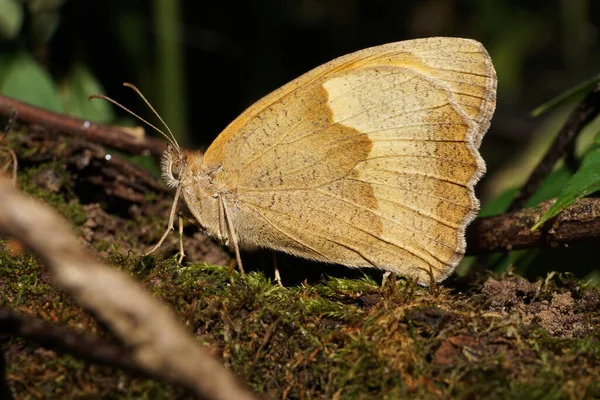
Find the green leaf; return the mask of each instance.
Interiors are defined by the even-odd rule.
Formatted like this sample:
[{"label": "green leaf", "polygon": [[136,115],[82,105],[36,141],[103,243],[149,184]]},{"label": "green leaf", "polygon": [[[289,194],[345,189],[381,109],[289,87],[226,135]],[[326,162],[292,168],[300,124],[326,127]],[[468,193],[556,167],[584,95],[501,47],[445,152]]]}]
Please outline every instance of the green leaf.
[{"label": "green leaf", "polygon": [[558,197],[573,175],[570,169],[563,166],[551,172],[540,187],[525,205],[528,207],[532,207],[544,201]]},{"label": "green leaf", "polygon": [[14,39],[19,34],[23,22],[24,10],[21,2],[17,0],[0,0],[0,39]]},{"label": "green leaf", "polygon": [[541,105],[532,111],[531,115],[534,117],[540,116],[541,114],[545,113],[550,110],[563,105],[574,101],[574,99],[583,95],[589,91],[591,87],[600,82],[600,73],[586,81],[574,87],[569,89],[553,99]]},{"label": "green leaf", "polygon": [[87,67],[82,64],[77,63],[70,72],[59,88],[59,95],[65,107],[65,111],[70,115],[84,119],[89,119],[97,122],[101,122],[105,123],[113,121],[115,117],[110,103],[103,101],[89,101],[88,96],[92,94],[103,93],[103,88]]},{"label": "green leaf", "polygon": [[36,61],[31,55],[25,52],[11,54],[4,62],[6,69],[1,76],[0,89],[1,94],[47,109],[58,112],[62,112],[62,106],[58,98],[55,85],[51,77]]},{"label": "green leaf", "polygon": [[550,208],[532,228],[534,230],[559,213],[578,199],[600,190],[600,133],[594,138],[594,144],[584,157],[580,168],[567,183],[559,195],[556,201]]}]

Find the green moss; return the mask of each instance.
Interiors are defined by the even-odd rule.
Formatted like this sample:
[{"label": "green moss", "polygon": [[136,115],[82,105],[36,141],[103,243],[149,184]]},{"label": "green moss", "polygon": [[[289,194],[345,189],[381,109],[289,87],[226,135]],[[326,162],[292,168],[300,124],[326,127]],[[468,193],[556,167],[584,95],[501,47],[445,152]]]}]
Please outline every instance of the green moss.
[{"label": "green moss", "polygon": [[[600,345],[594,335],[569,340],[552,337],[543,330],[520,331],[516,338],[510,327],[484,315],[476,298],[456,296],[442,287],[433,292],[401,279],[382,288],[369,279],[352,280],[331,278],[317,284],[282,289],[260,273],[242,275],[225,267],[197,263],[180,268],[173,259],[140,258],[130,254],[115,254],[110,261],[129,271],[146,287],[172,306],[188,328],[213,347],[229,368],[256,390],[274,397],[303,398],[420,398],[443,397],[468,398],[566,398],[572,393],[568,381],[599,370]],[[42,295],[52,298],[51,309],[80,318],[79,311],[63,299],[40,277],[40,270],[32,259],[24,254],[9,262],[4,251],[1,255],[0,275],[14,282],[9,293],[19,293],[21,304],[33,305]],[[98,369],[85,375],[91,392],[76,392],[117,395],[126,397],[167,398],[181,392],[171,387],[149,381],[133,379],[125,394],[116,391],[116,379],[123,373],[102,372]],[[83,366],[76,360],[45,362],[45,368],[63,377],[55,383],[67,393],[76,393],[71,375]],[[472,341],[457,351],[448,368],[440,364],[435,354],[443,342],[455,337],[467,337]],[[17,369],[36,357],[33,351],[30,356],[11,360]],[[598,386],[591,380],[581,389],[586,393],[598,394]],[[360,300],[365,295],[376,302],[365,307]],[[37,390],[48,394],[49,387],[38,384]],[[495,349],[495,343],[508,341],[505,347]],[[108,388],[95,385],[108,378]],[[579,364],[583,358],[588,364],[584,371]],[[18,292],[19,282],[28,288]]]},{"label": "green moss", "polygon": [[[18,177],[19,189],[47,203],[56,209],[69,221],[76,226],[81,226],[88,219],[84,209],[78,201],[76,196],[70,189],[70,176],[61,163],[57,162],[52,163],[43,164],[20,172]],[[61,192],[56,193],[50,192],[39,186],[35,182],[35,176],[42,171],[50,169],[56,172],[61,181],[61,186],[67,189],[66,194]]]},{"label": "green moss", "polygon": [[600,336],[587,336],[577,340],[573,340],[567,348],[569,349],[569,354],[575,357],[580,356],[590,359],[600,364]]},{"label": "green moss", "polygon": [[26,253],[20,252],[17,254],[9,255],[7,248],[10,242],[0,240],[0,282],[3,282],[3,287],[0,291],[0,301],[3,306],[19,307],[26,303],[26,299],[37,296],[42,296],[48,291],[49,287],[45,281],[41,279],[41,273],[40,268],[35,259]]}]

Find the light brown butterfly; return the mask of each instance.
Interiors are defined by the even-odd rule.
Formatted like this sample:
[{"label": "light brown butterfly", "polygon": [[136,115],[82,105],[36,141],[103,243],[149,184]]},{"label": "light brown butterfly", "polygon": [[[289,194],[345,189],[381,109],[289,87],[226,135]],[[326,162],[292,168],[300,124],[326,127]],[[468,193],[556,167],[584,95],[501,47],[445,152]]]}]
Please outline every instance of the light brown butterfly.
[{"label": "light brown butterfly", "polygon": [[182,150],[172,136],[162,161],[163,175],[168,185],[177,189],[168,228],[155,250],[173,228],[176,204],[181,193],[195,218],[208,234],[231,245],[241,266],[239,246],[246,244],[277,250],[309,259],[355,267],[373,267],[416,278],[420,284],[443,280],[451,273],[465,253],[465,228],[476,216],[480,206],[472,188],[485,171],[485,164],[478,150],[495,108],[497,79],[492,62],[482,44],[469,39],[436,37],[391,43],[354,52],[317,67],[261,99],[245,111],[220,134],[204,154]]}]

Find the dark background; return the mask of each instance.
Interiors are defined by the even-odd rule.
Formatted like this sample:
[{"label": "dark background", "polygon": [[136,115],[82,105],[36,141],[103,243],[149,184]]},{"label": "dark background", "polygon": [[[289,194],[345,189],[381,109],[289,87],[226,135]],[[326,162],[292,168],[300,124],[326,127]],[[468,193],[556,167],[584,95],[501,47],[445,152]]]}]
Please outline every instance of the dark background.
[{"label": "dark background", "polygon": [[[431,36],[459,36],[480,40],[489,51],[498,72],[498,108],[481,150],[488,164],[488,174],[478,189],[488,207],[487,213],[502,210],[497,200],[525,179],[566,117],[568,106],[534,120],[529,114],[535,107],[600,72],[600,2],[592,0],[304,0],[207,1],[134,0],[108,1],[88,0],[46,1],[41,13],[27,5],[23,25],[17,36],[0,41],[0,52],[29,51],[48,72],[58,87],[68,80],[74,65],[84,64],[107,94],[146,117],[153,118],[137,97],[120,85],[126,81],[138,85],[172,128],[181,142],[190,146],[206,148],[224,127],[249,105],[272,90],[316,66],[349,52],[388,42]],[[532,258],[541,266],[529,270],[536,274],[551,270],[575,268],[582,277],[596,268],[594,245],[550,251]],[[559,265],[561,259],[572,261],[574,253],[583,266]],[[44,25],[44,18],[49,19],[46,28],[50,33],[40,39],[39,27]]]},{"label": "dark background", "polygon": [[[59,80],[74,60],[84,59],[110,95],[123,100],[128,96],[120,87],[121,82],[128,81],[138,85],[159,109],[164,102],[179,102],[188,114],[189,134],[193,143],[206,145],[247,106],[272,90],[314,67],[346,53],[387,42],[438,35],[468,37],[481,41],[489,51],[498,71],[498,109],[491,136],[513,137],[528,134],[529,130],[512,124],[524,124],[533,108],[573,85],[597,73],[600,60],[599,31],[600,2],[573,0],[530,1],[428,0],[410,1],[376,0],[323,0],[181,1],[181,20],[177,28],[181,34],[181,42],[172,42],[170,46],[181,46],[184,62],[182,71],[185,92],[183,99],[164,99],[159,91],[160,69],[156,42],[162,39],[156,28],[159,18],[153,10],[155,2],[128,0],[116,2],[70,0],[60,10],[61,18],[57,31],[50,41],[47,58],[49,68]],[[509,131],[519,129],[519,135]]]}]

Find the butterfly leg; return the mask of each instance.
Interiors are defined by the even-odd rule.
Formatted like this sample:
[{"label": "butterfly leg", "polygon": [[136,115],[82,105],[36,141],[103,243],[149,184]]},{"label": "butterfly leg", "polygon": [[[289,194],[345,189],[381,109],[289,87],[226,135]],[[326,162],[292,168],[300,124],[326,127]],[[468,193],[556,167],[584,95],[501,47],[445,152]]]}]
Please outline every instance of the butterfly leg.
[{"label": "butterfly leg", "polygon": [[233,242],[236,258],[236,262],[237,264],[241,274],[244,275],[245,273],[242,263],[238,245],[237,240],[237,239]]},{"label": "butterfly leg", "polygon": [[241,274],[245,274],[241,259],[237,237],[234,229],[232,223],[228,209],[228,207],[223,197],[220,197],[225,218],[227,226],[227,230],[228,234],[229,244],[233,246],[236,258],[236,262],[240,270]]},{"label": "butterfly leg", "polygon": [[167,229],[166,230],[161,238],[155,246],[150,250],[143,255],[146,256],[152,253],[158,249],[162,244],[168,235],[174,228],[174,222],[177,204],[180,194],[181,190],[181,186],[178,186],[176,192],[175,196],[171,210]]},{"label": "butterfly leg", "polygon": [[384,287],[392,273],[391,271],[388,271],[383,274],[381,287]]},{"label": "butterfly leg", "polygon": [[276,253],[272,253],[273,257],[274,271],[274,281],[281,287],[283,287],[280,274],[279,267],[278,269],[277,255]]},{"label": "butterfly leg", "polygon": [[430,280],[429,287],[429,291],[431,295],[437,296],[438,294],[437,285],[434,273],[432,268],[430,264],[428,271],[427,270]]}]

